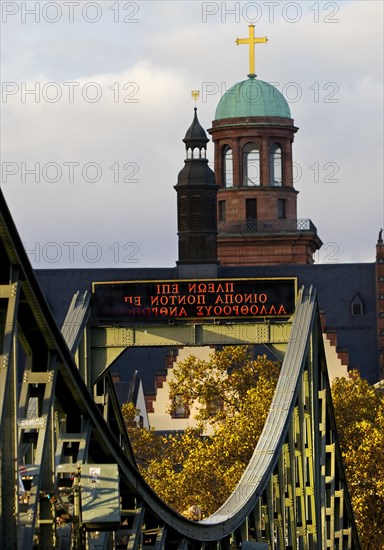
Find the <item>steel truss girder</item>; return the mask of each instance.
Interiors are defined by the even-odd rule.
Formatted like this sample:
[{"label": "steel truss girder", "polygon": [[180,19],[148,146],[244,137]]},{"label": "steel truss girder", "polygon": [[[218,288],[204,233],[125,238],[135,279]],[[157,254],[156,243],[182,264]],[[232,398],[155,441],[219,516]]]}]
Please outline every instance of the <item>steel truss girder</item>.
[{"label": "steel truss girder", "polygon": [[[65,477],[64,469],[75,470],[79,463],[115,463],[119,466],[122,510],[132,510],[132,521],[128,543],[132,546],[191,549],[249,547],[284,548],[287,544],[296,549],[358,549],[359,545],[350,504],[338,445],[320,330],[319,318],[315,292],[311,290],[301,291],[282,369],[263,433],[241,481],[225,504],[210,518],[194,523],[170,510],[148,487],[138,472],[128,448],[122,448],[123,427],[113,401],[105,396],[105,402],[97,404],[87,388],[74,360],[85,361],[90,348],[82,343],[87,337],[87,323],[79,319],[70,350],[49,311],[0,192],[0,251],[1,303],[2,308],[0,341],[7,371],[1,373],[8,387],[1,394],[1,501],[6,514],[14,518],[10,529],[0,522],[0,546],[29,550],[33,548],[79,548],[84,542],[80,512],[74,505],[72,523],[75,537],[60,537],[55,522],[55,505],[42,498],[42,493],[58,490],[59,465],[63,465],[60,476]],[[19,507],[18,465],[23,465],[23,476],[34,492],[27,505],[32,512],[27,524]],[[60,438],[69,444],[79,440],[75,449],[63,459]],[[14,387],[18,368],[27,375],[19,393]],[[20,297],[12,303],[7,296],[11,284],[19,287]],[[112,543],[113,535],[106,533],[101,544],[105,548]],[[37,399],[37,414],[29,417],[33,400]],[[144,544],[144,535],[155,535],[149,546]],[[41,479],[35,479],[33,465],[40,471]],[[20,342],[24,351],[16,356],[15,350]],[[21,535],[16,528],[27,529],[27,536]],[[4,508],[8,498],[15,508]],[[7,455],[7,441],[14,450]],[[8,478],[13,480],[10,484],[5,481],[5,466]],[[13,322],[4,323],[7,313]],[[19,420],[20,439],[15,431]],[[113,388],[104,387],[113,394]]]},{"label": "steel truss girder", "polygon": [[237,323],[229,322],[198,324],[198,323],[161,325],[149,324],[119,327],[115,326],[92,326],[90,330],[91,350],[92,361],[91,362],[92,380],[93,384],[129,346],[137,347],[154,346],[200,346],[258,344],[268,344],[277,348],[285,347],[290,336],[292,322],[278,323],[266,322],[257,322]]}]

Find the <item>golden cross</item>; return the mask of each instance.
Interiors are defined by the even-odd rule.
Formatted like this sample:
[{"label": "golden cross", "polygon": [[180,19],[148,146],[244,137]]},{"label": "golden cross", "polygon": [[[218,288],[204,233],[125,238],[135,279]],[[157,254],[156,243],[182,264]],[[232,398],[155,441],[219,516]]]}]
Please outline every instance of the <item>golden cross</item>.
[{"label": "golden cross", "polygon": [[244,38],[236,39],[236,45],[243,44],[249,44],[249,60],[250,74],[247,76],[256,76],[255,71],[255,50],[254,46],[258,43],[265,43],[268,41],[267,37],[255,37],[254,30],[255,26],[251,23],[249,26],[249,38]]}]

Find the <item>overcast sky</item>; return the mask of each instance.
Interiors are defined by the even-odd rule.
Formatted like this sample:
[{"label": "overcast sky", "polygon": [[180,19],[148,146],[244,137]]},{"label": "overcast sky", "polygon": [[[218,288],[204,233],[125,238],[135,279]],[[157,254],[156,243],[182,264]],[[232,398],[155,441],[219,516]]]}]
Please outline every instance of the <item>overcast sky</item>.
[{"label": "overcast sky", "polygon": [[[177,259],[176,193],[173,187],[186,158],[182,139],[193,118],[192,90],[200,90],[198,117],[204,128],[210,128],[218,101],[227,88],[246,78],[248,71],[248,48],[235,45],[235,38],[248,36],[248,23],[255,23],[257,36],[268,36],[269,42],[256,47],[256,71],[259,78],[276,85],[288,100],[294,120],[298,128],[293,149],[298,197],[298,217],[312,219],[324,244],[315,259],[319,262],[374,262],[378,232],[383,225],[383,71],[383,5],[382,1],[294,2],[243,2],[153,1],[130,2],[126,1],[2,2],[1,56],[2,74],[1,130],[2,175],[1,186],[34,267],[121,267],[174,266]],[[212,146],[207,153],[213,162]]]}]

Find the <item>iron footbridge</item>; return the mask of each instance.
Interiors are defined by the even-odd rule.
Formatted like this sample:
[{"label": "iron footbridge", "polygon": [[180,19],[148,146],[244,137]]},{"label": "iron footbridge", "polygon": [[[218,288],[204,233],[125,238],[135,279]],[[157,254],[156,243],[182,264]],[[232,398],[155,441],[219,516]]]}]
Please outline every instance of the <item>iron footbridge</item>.
[{"label": "iron footbridge", "polygon": [[[135,327],[108,328],[92,325],[92,305],[88,292],[75,294],[62,329],[57,326],[28,259],[4,199],[1,194],[0,244],[0,549],[108,550],[113,548],[138,549],[313,549],[360,549],[338,443],[315,290],[307,287],[300,290],[294,316],[283,328],[261,323],[233,326],[229,336],[227,327],[197,325],[141,328]],[[222,344],[226,337],[230,344],[263,342],[272,344],[283,350],[284,360],[274,396],[262,434],[241,480],[227,501],[211,516],[200,521],[190,521],[167,506],[148,486],[137,469],[108,367],[127,346]]]}]

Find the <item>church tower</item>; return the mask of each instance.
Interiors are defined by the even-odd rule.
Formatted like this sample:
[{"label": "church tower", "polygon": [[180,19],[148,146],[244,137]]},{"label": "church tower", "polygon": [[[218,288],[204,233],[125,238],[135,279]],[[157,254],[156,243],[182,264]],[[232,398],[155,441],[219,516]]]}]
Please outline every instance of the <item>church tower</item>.
[{"label": "church tower", "polygon": [[184,139],[186,154],[185,164],[178,176],[178,181],[175,187],[177,195],[178,229],[179,259],[177,263],[179,266],[188,265],[198,266],[217,265],[217,186],[214,172],[210,169],[206,155],[206,147],[209,140],[197,117],[197,110],[195,106],[193,122],[187,131]]},{"label": "church tower", "polygon": [[256,43],[267,42],[266,38],[254,37],[254,25],[249,25],[249,38],[236,40],[238,44],[248,44],[250,53],[250,72],[247,79],[234,85],[223,96],[218,104],[210,132],[214,143],[215,151],[215,172],[218,185],[218,259],[222,265],[303,264],[313,264],[313,254],[323,245],[310,219],[297,220],[297,193],[293,185],[292,145],[297,128],[294,124],[287,101],[275,87],[255,77],[254,48]]}]

